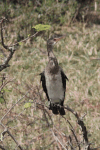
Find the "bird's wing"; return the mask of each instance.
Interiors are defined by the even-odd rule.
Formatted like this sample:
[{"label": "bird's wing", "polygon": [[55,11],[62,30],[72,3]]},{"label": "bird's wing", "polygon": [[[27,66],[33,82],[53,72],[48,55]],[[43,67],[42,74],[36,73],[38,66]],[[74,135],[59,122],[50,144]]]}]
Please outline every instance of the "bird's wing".
[{"label": "bird's wing", "polygon": [[49,98],[46,86],[45,74],[43,70],[43,72],[39,74],[41,75],[40,82],[41,80],[42,84],[43,89],[46,94],[48,101],[49,99]]},{"label": "bird's wing", "polygon": [[66,78],[69,82],[69,80],[61,68],[61,74],[63,85],[64,90],[66,90]]}]

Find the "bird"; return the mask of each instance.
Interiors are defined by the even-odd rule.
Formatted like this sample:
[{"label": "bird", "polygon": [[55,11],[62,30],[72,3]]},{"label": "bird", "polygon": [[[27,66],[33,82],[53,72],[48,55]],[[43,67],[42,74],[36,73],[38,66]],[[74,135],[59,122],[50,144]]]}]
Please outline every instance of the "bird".
[{"label": "bird", "polygon": [[43,72],[39,74],[41,75],[40,80],[42,83],[43,90],[45,93],[49,103],[49,110],[52,110],[52,113],[56,115],[58,114],[63,115],[65,115],[65,111],[63,106],[65,97],[66,85],[66,80],[69,80],[65,74],[63,70],[59,65],[56,57],[53,52],[53,48],[56,43],[60,40],[66,36],[64,35],[60,35],[56,34],[54,35],[50,38],[47,41],[47,47],[48,59],[48,63]]}]

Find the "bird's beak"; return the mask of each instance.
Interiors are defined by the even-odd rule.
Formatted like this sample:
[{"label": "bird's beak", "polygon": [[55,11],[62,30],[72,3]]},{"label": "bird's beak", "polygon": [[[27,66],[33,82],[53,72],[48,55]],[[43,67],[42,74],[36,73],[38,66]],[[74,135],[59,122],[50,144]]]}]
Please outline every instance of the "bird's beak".
[{"label": "bird's beak", "polygon": [[67,35],[65,35],[55,38],[54,39],[55,42],[57,42],[66,36]]}]

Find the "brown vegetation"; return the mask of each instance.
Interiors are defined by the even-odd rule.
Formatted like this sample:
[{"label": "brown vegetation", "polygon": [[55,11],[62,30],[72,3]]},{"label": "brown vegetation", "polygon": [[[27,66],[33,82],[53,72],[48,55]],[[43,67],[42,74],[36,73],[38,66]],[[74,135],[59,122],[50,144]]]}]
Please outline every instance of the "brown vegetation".
[{"label": "brown vegetation", "polygon": [[[22,15],[11,19],[8,23],[4,22],[4,19],[1,20],[1,36],[0,59],[0,118],[0,149],[5,150],[21,149],[28,150],[39,150],[43,149],[52,150],[50,149],[60,150],[64,149],[71,150],[90,150],[95,149],[99,150],[100,144],[100,139],[99,141],[100,133],[100,103],[99,105],[100,97],[100,50],[100,28],[98,24],[91,23],[91,27],[88,28],[86,22],[74,22],[73,24],[71,19],[71,25],[66,23],[61,26],[53,24],[50,32],[49,31],[38,33],[33,30],[34,23],[30,24],[30,17],[28,20],[28,16],[21,14]],[[58,59],[60,64],[64,70],[64,72],[68,75],[69,81],[67,84],[65,103],[66,114],[64,118],[60,115],[54,116],[47,106],[47,100],[42,90],[40,83],[40,79],[39,74],[43,69],[47,62],[46,47],[46,41],[43,39],[47,39],[51,33],[55,32],[54,31],[58,33],[67,34],[66,38],[57,44],[58,45],[54,48],[54,52]],[[27,18],[27,23],[25,23]]]}]

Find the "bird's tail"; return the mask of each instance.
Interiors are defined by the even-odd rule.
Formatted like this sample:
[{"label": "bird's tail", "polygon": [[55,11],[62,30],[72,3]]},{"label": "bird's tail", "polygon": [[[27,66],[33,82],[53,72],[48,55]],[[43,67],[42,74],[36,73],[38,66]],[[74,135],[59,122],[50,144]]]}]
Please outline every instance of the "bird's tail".
[{"label": "bird's tail", "polygon": [[56,115],[60,113],[60,115],[65,115],[65,111],[63,107],[55,105],[55,106],[52,107],[52,110],[53,114],[57,114]]},{"label": "bird's tail", "polygon": [[60,115],[65,115],[65,111],[63,107],[59,107],[59,111]]},{"label": "bird's tail", "polygon": [[57,115],[58,114],[59,114],[57,106],[55,105],[56,106],[52,106],[52,110],[53,114]]}]

